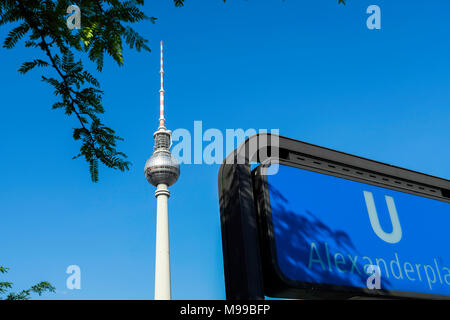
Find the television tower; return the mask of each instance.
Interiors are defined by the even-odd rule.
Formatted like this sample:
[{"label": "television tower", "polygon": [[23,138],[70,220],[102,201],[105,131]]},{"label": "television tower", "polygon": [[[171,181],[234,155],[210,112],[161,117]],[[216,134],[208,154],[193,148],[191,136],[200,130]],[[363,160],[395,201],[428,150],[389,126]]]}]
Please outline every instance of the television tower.
[{"label": "television tower", "polygon": [[163,44],[161,40],[161,62],[160,75],[161,79],[160,98],[160,113],[158,130],[153,134],[154,140],[154,149],[153,154],[147,161],[145,165],[145,176],[149,183],[157,187],[155,194],[157,201],[156,245],[155,266],[155,289],[154,300],[171,300],[171,294],[170,268],[169,245],[168,200],[170,194],[168,187],[176,182],[180,174],[180,167],[178,162],[173,156],[170,151],[171,143],[171,131],[166,129],[165,124],[164,110],[163,67]]}]

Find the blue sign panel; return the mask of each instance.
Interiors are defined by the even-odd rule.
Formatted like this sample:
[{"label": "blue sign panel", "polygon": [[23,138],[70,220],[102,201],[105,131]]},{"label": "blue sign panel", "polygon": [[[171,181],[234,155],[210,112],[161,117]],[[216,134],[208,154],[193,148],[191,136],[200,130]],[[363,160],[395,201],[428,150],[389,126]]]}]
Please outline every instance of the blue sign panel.
[{"label": "blue sign panel", "polygon": [[286,279],[303,283],[323,284],[362,288],[366,288],[370,272],[366,272],[369,265],[379,266],[381,289],[423,294],[450,295],[450,203],[315,172],[305,170],[284,165],[280,165],[278,173],[267,177],[273,234],[273,243],[278,270]]}]

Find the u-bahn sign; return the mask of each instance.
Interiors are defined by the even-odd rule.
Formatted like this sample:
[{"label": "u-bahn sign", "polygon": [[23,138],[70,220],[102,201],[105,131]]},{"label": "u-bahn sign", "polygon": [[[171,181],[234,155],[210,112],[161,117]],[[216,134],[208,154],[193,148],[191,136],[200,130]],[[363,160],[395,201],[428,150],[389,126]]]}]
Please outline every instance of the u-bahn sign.
[{"label": "u-bahn sign", "polygon": [[[357,296],[429,298],[450,298],[450,181],[286,138],[276,137],[277,144],[270,134],[252,136],[225,160],[219,171],[219,189],[225,277],[227,299],[263,299],[267,296],[286,298],[346,298]],[[375,288],[367,286],[374,269],[378,268],[379,286]],[[266,145],[262,153],[251,152],[248,146],[253,144]],[[250,162],[259,162],[258,166],[251,171]],[[277,173],[268,175],[268,168]]]}]

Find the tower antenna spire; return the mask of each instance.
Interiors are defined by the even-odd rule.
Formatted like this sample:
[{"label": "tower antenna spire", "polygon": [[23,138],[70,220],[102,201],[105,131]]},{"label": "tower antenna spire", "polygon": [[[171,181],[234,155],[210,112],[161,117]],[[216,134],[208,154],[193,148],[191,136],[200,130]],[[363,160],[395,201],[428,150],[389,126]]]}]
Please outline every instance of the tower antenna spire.
[{"label": "tower antenna spire", "polygon": [[160,44],[161,48],[160,63],[160,75],[161,81],[160,79],[161,84],[160,91],[160,110],[159,127],[165,128],[164,107],[164,97],[163,78],[164,71],[163,68],[163,43],[161,40]]}]

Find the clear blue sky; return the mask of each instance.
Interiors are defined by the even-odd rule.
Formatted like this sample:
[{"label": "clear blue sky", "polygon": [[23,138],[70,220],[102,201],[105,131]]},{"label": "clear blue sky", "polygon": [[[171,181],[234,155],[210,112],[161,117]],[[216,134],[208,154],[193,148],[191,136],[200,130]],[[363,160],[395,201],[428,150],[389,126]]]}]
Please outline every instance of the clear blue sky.
[{"label": "clear blue sky", "polygon": [[[158,17],[157,24],[143,23],[137,28],[150,40],[151,54],[126,50],[124,67],[118,67],[109,60],[99,77],[104,91],[105,121],[126,139],[120,146],[134,164],[131,171],[123,173],[101,168],[99,184],[91,184],[86,162],[71,159],[80,146],[72,140],[72,129],[77,123],[66,118],[62,112],[50,110],[55,98],[50,87],[40,81],[40,71],[34,71],[25,76],[16,72],[20,65],[36,53],[20,45],[13,50],[0,49],[1,59],[0,87],[2,118],[0,129],[1,168],[0,201],[0,263],[12,269],[6,279],[15,282],[17,290],[47,279],[57,287],[57,294],[43,297],[62,299],[152,299],[154,290],[155,210],[154,188],[144,179],[143,168],[146,160],[151,154],[159,107],[159,40],[165,41],[165,74],[167,126],[171,129],[184,128],[192,131],[194,120],[202,120],[204,129],[251,128],[279,129],[281,135],[450,179],[450,4],[447,0],[421,1],[348,0],[346,6],[337,5],[337,0],[303,1],[286,0],[254,1],[187,0],[184,8],[175,8],[172,1],[146,1],[145,13]],[[225,299],[217,183],[218,165],[186,165],[181,168],[180,180],[171,188],[170,208],[172,289],[174,299]],[[67,265],[80,265],[82,273],[82,290],[65,289]],[[382,30],[366,29],[366,8],[372,4],[380,5],[382,14]],[[1,27],[0,38],[4,39],[6,29]]]}]

